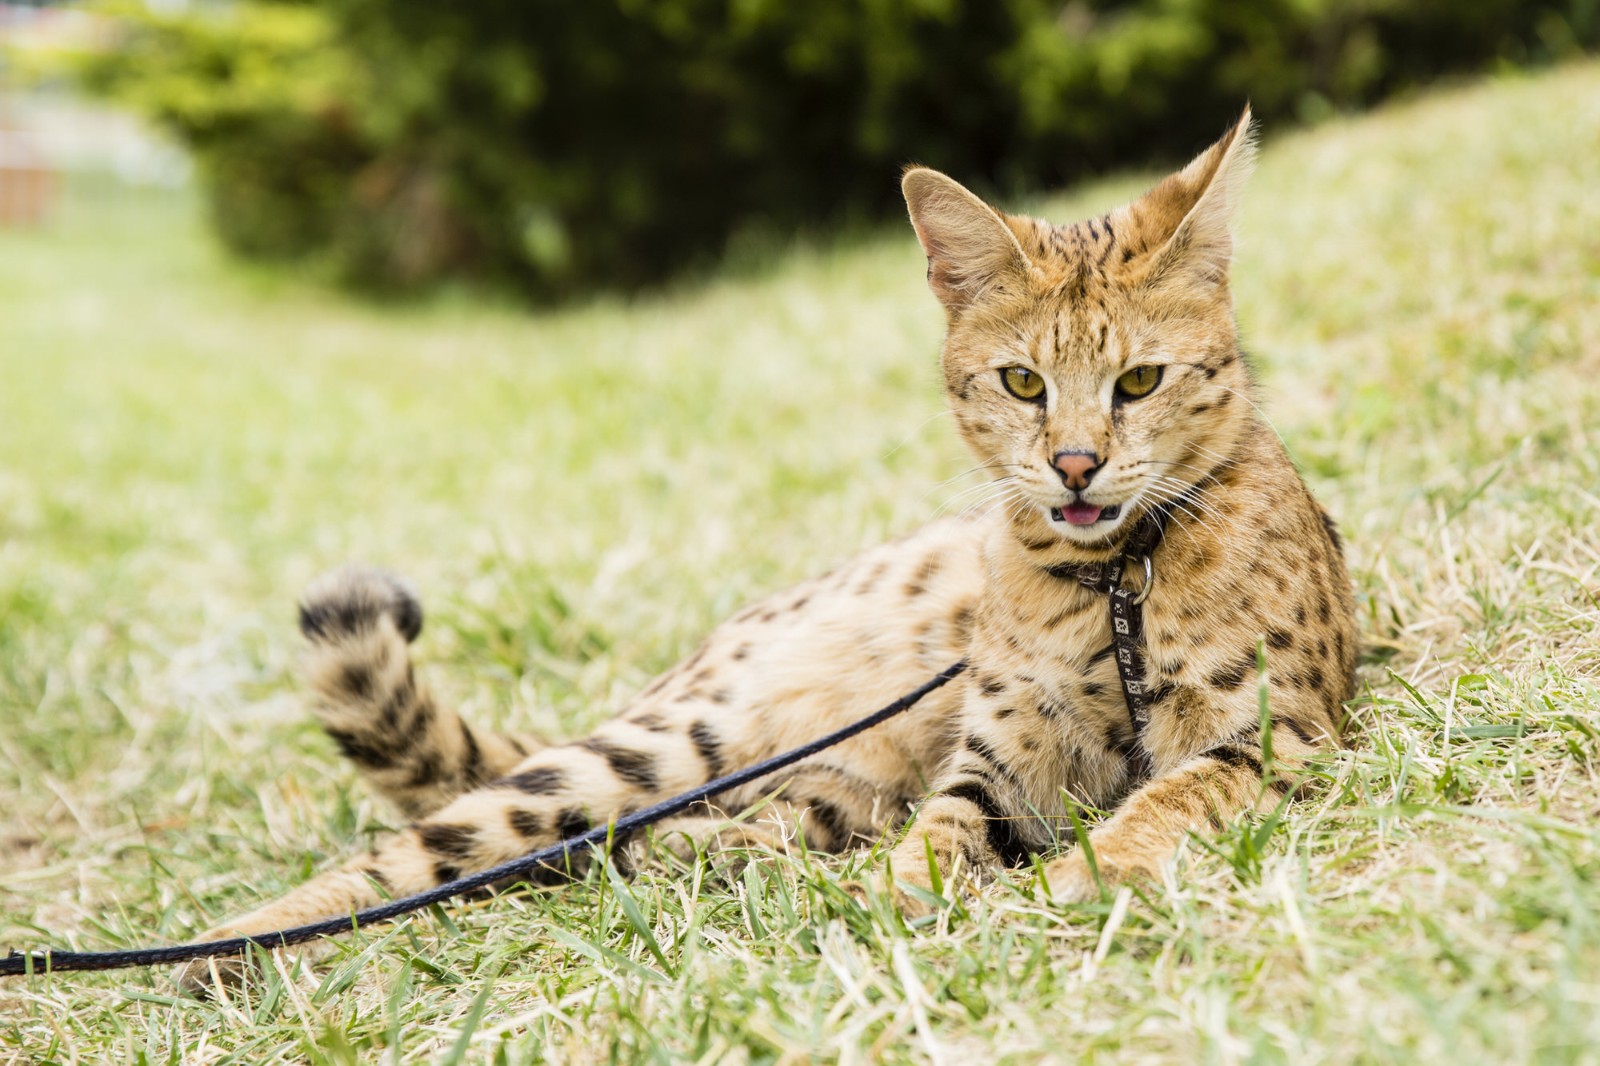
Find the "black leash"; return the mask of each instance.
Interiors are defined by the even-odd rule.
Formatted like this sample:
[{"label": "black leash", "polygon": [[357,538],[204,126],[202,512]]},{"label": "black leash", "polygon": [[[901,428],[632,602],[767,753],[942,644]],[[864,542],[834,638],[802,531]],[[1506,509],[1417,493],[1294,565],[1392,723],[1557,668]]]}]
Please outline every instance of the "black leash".
[{"label": "black leash", "polygon": [[563,865],[572,849],[603,844],[680,812],[719,793],[749,783],[832,746],[902,713],[968,669],[964,659],[886,706],[842,728],[806,744],[727,775],[569,839],[477,873],[451,881],[427,891],[341,917],[254,936],[141,950],[90,952],[44,951],[26,954],[13,951],[0,962],[0,977],[53,972],[100,970],[175,963],[198,958],[236,955],[253,946],[265,949],[285,947],[387,921],[496,882],[527,874],[539,866]]},{"label": "black leash", "polygon": [[[345,916],[255,936],[132,951],[11,953],[0,961],[0,977],[47,972],[82,971],[166,964],[206,957],[238,955],[251,946],[266,948],[285,947],[387,921],[543,866],[562,865],[574,849],[604,843],[669,817],[711,797],[767,775],[832,746],[901,713],[968,669],[964,659],[878,711],[823,737],[546,848],[423,892]],[[1163,537],[1172,504],[1148,511],[1114,558],[1102,563],[1060,564],[1047,568],[1054,577],[1071,580],[1109,597],[1113,645],[1121,684],[1135,739],[1129,756],[1135,778],[1148,777],[1152,767],[1141,742],[1153,700],[1144,679],[1142,606],[1156,579],[1151,557]],[[1142,565],[1145,580],[1137,593],[1122,587],[1130,563]]]}]

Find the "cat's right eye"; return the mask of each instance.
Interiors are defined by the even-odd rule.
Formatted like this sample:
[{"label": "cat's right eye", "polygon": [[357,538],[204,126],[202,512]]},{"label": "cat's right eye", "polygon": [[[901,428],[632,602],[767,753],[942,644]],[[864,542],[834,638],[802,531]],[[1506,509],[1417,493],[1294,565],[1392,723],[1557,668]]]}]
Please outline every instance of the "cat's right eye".
[{"label": "cat's right eye", "polygon": [[1001,375],[1004,386],[1010,393],[1020,399],[1031,401],[1037,401],[1042,397],[1045,390],[1045,384],[1041,375],[1027,368],[1015,366],[1002,369]]}]

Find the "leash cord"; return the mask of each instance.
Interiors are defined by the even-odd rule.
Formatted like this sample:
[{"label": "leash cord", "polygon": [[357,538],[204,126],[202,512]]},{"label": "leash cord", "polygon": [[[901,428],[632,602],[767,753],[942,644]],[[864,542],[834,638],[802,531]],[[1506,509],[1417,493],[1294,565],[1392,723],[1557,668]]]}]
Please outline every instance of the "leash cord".
[{"label": "leash cord", "polygon": [[48,949],[34,953],[12,952],[0,961],[0,977],[53,972],[101,970],[174,963],[198,958],[239,955],[250,947],[269,948],[285,947],[381,923],[543,866],[563,863],[574,848],[601,844],[672,816],[712,796],[739,787],[835,745],[905,711],[967,670],[966,660],[955,663],[914,690],[877,711],[820,738],[724,776],[540,850],[410,896],[340,917],[257,935],[139,950],[92,952],[70,952]]}]

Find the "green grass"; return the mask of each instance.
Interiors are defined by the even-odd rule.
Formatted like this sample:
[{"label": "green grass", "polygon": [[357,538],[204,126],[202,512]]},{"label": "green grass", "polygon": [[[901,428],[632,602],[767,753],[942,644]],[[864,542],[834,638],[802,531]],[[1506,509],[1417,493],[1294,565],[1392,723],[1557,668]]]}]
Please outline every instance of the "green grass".
[{"label": "green grass", "polygon": [[[1189,846],[1174,883],[1098,907],[1053,908],[1024,881],[917,932],[839,891],[867,858],[762,857],[734,880],[668,871],[474,903],[342,941],[333,955],[220,1004],[176,1000],[163,973],[68,975],[0,983],[0,1056],[26,1061],[771,1061],[1600,1062],[1600,195],[1600,66],[1590,64],[1439,95],[1269,141],[1242,216],[1237,297],[1272,417],[1350,541],[1366,644],[1356,746],[1328,765],[1329,786],[1270,826],[1248,822]],[[292,597],[313,573],[350,557],[388,563],[419,580],[432,615],[418,651],[437,686],[475,718],[572,735],[598,720],[735,606],[928,518],[953,496],[965,463],[941,412],[935,367],[939,322],[910,233],[798,249],[758,275],[723,277],[657,297],[538,315],[457,295],[417,307],[377,307],[229,262],[209,243],[188,196],[77,186],[51,231],[0,235],[0,945],[106,948],[178,939],[290,885],[393,824],[303,714],[293,680]],[[1135,191],[1137,176],[1032,206],[1073,218]]]}]

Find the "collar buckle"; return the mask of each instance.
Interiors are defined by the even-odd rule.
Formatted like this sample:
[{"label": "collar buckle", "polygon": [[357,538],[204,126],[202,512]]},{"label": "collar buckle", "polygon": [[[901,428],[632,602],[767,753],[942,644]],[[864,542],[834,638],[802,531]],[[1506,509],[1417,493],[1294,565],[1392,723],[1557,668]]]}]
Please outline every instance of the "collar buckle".
[{"label": "collar buckle", "polygon": [[1141,589],[1133,598],[1131,602],[1134,606],[1142,605],[1149,596],[1155,582],[1155,574],[1151,555],[1147,553],[1140,557],[1144,574],[1144,581]]}]

